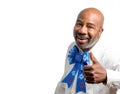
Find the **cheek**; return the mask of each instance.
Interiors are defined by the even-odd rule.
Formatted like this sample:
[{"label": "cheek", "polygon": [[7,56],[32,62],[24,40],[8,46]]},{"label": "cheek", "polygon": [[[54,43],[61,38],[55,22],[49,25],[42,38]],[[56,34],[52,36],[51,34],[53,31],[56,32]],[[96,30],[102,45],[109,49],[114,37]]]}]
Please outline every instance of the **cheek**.
[{"label": "cheek", "polygon": [[102,32],[99,32],[99,39],[100,37]]},{"label": "cheek", "polygon": [[100,37],[99,34],[95,34],[94,36],[93,34],[92,41],[94,42],[98,41],[99,37]]},{"label": "cheek", "polygon": [[74,39],[76,36],[76,31],[74,29],[73,33]]},{"label": "cheek", "polygon": [[90,38],[91,42],[92,42],[96,41],[99,36],[97,33],[93,32],[89,32],[88,34]]}]

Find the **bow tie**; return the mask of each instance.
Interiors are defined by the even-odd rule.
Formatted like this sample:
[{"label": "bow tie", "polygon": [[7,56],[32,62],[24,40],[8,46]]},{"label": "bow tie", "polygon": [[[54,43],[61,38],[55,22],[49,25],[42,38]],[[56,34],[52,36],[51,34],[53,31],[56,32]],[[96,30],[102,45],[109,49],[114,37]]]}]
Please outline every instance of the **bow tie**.
[{"label": "bow tie", "polygon": [[73,68],[71,70],[68,74],[62,81],[62,83],[67,83],[69,89],[72,85],[75,77],[77,75],[76,89],[76,93],[80,92],[78,91],[84,91],[82,92],[86,93],[86,88],[85,81],[83,73],[83,68],[84,66],[89,64],[90,60],[90,57],[88,52],[86,52],[80,53],[76,45],[74,45],[72,49],[68,52],[68,58],[70,66],[72,64],[74,64]]}]

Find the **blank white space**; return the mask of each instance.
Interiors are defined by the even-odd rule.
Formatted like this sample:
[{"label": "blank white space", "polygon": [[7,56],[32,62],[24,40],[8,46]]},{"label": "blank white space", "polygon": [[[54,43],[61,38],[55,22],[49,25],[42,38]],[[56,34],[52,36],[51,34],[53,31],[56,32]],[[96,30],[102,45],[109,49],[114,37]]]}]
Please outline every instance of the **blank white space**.
[{"label": "blank white space", "polygon": [[74,40],[73,35],[73,28],[78,14],[83,8],[90,7],[95,7],[101,10],[105,16],[104,32],[102,35],[101,41],[103,42],[103,45],[107,46],[111,49],[118,51],[120,38],[119,35],[120,28],[119,24],[120,18],[120,13],[118,13],[120,8],[118,0],[1,0],[0,3],[0,94],[54,94],[54,91],[58,82],[61,78],[64,72],[65,58],[68,45]]}]

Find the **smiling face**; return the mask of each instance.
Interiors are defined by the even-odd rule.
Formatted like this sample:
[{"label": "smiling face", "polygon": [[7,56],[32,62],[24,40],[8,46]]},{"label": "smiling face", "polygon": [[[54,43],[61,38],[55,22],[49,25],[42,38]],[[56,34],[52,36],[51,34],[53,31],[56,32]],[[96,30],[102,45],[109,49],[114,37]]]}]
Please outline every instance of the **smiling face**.
[{"label": "smiling face", "polygon": [[79,48],[80,48],[84,51],[89,51],[97,42],[98,41],[103,30],[103,28],[102,27],[104,18],[101,12],[98,10],[94,8],[89,8],[87,9],[86,9],[81,12],[80,13],[78,16],[76,23],[74,27],[74,31],[73,34],[74,32],[74,37],[77,44]]}]

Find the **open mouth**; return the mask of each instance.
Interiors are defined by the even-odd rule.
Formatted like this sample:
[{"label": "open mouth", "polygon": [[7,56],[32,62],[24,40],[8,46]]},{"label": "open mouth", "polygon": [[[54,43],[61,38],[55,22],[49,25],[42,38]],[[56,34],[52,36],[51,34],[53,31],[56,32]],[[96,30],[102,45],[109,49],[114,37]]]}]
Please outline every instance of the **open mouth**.
[{"label": "open mouth", "polygon": [[83,39],[77,38],[77,41],[82,44],[87,42],[89,40],[87,39]]},{"label": "open mouth", "polygon": [[77,35],[76,37],[76,41],[80,43],[81,44],[88,42],[88,37],[87,37],[83,35]]}]

